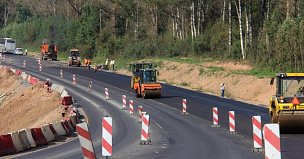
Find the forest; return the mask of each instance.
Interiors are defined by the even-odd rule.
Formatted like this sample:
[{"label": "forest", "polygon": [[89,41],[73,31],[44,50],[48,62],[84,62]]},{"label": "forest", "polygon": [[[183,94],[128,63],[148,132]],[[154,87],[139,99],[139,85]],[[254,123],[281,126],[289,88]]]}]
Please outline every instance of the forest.
[{"label": "forest", "polygon": [[18,46],[26,47],[30,50],[38,51],[44,39],[49,43],[53,43],[58,46],[60,52],[66,52],[72,48],[78,48],[82,53],[83,57],[101,59],[105,58],[140,59],[153,57],[164,58],[182,58],[222,60],[245,62],[257,68],[272,71],[282,68],[286,71],[292,71],[303,72],[304,64],[304,20],[302,16],[304,9],[304,0],[173,0],[0,0],[0,37],[8,37],[16,39]]}]

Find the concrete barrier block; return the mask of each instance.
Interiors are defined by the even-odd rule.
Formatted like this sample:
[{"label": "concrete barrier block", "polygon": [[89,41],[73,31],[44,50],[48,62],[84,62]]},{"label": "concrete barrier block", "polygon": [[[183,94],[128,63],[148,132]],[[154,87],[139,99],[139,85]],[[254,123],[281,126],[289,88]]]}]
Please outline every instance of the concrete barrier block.
[{"label": "concrete barrier block", "polygon": [[9,155],[17,153],[17,151],[14,145],[10,134],[5,134],[7,135],[1,135],[1,139],[3,143],[6,150],[6,155]]},{"label": "concrete barrier block", "polygon": [[72,131],[70,130],[68,125],[66,121],[67,120],[62,120],[61,123],[62,127],[64,128],[67,133],[67,135]]},{"label": "concrete barrier block", "polygon": [[61,92],[61,97],[68,96],[69,95],[67,91],[65,90],[63,90],[62,94]]},{"label": "concrete barrier block", "polygon": [[19,76],[21,76],[22,71],[17,69],[16,68],[15,74]]},{"label": "concrete barrier block", "polygon": [[55,129],[54,128],[52,123],[50,123],[49,126],[55,138],[59,137],[59,136]]},{"label": "concrete barrier block", "polygon": [[18,153],[19,152],[24,150],[22,145],[19,139],[18,132],[16,131],[14,132],[8,133],[10,134],[14,145]]},{"label": "concrete barrier block", "polygon": [[70,122],[70,120],[65,120],[64,123],[67,129],[71,132],[73,131],[73,128]]},{"label": "concrete barrier block", "polygon": [[37,146],[35,141],[32,135],[31,130],[32,129],[23,129],[21,130],[25,130],[27,137],[28,140],[30,144],[30,147],[36,147]]},{"label": "concrete barrier block", "polygon": [[59,94],[63,94],[62,93],[65,89],[66,88],[62,86],[54,83],[53,85],[52,83],[51,90],[61,93]]},{"label": "concrete barrier block", "polygon": [[39,83],[39,79],[37,78],[30,77],[30,79],[29,83],[32,84],[38,84]]},{"label": "concrete barrier block", "polygon": [[59,135],[61,136],[66,135],[68,134],[64,127],[63,126],[61,121],[54,123],[52,123],[52,124],[55,130],[58,134]]},{"label": "concrete barrier block", "polygon": [[23,147],[23,150],[29,149],[31,146],[29,141],[27,137],[27,135],[25,129],[21,130],[19,130],[18,133],[19,139]]},{"label": "concrete barrier block", "polygon": [[11,68],[10,70],[14,73],[15,73],[16,69]]},{"label": "concrete barrier block", "polygon": [[[7,155],[6,154],[6,150],[3,142],[1,138],[1,135],[0,138],[0,157],[3,156]],[[1,64],[0,67],[1,69]]]},{"label": "concrete barrier block", "polygon": [[44,135],[47,140],[47,142],[51,141],[55,139],[55,137],[52,132],[49,126],[49,124],[45,124],[47,125],[44,125],[41,127],[43,135]]},{"label": "concrete barrier block", "polygon": [[31,130],[33,137],[33,138],[36,143],[36,145],[42,145],[47,144],[47,140],[43,134],[42,131],[41,127],[37,127],[39,128],[32,128]]}]

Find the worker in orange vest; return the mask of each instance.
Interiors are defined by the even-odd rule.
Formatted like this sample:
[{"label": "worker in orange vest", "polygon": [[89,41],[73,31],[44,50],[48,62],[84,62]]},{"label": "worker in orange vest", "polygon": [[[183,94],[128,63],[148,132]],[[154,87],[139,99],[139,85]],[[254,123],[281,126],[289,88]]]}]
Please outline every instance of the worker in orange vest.
[{"label": "worker in orange vest", "polygon": [[87,66],[88,62],[87,58],[84,59],[85,66]]}]

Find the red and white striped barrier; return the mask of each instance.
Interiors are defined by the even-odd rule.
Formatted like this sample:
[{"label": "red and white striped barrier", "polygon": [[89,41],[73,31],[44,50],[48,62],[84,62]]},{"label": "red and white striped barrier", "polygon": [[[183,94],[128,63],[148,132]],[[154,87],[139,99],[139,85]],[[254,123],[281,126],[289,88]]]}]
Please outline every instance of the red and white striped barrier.
[{"label": "red and white striped barrier", "polygon": [[5,62],[5,55],[3,55],[3,62]]},{"label": "red and white striped barrier", "polygon": [[281,159],[280,139],[280,137],[279,124],[265,124],[263,128],[264,139],[265,149],[265,158],[268,159]]},{"label": "red and white striped barrier", "polygon": [[92,143],[90,135],[89,130],[86,123],[84,122],[77,124],[76,129],[77,127],[77,132],[79,136],[80,145],[81,145],[84,158],[92,159],[96,159],[95,152]]},{"label": "red and white striped barrier", "polygon": [[61,68],[60,73],[60,77],[63,78],[63,72]]},{"label": "red and white striped barrier", "polygon": [[0,53],[0,57],[2,60],[2,53]]},{"label": "red and white striped barrier", "polygon": [[234,111],[229,111],[229,124],[230,132],[229,130],[228,134],[237,134],[237,132],[235,130],[235,116]]},{"label": "red and white striped barrier", "polygon": [[139,116],[139,120],[141,123],[142,119],[142,106],[139,106],[138,108]]},{"label": "red and white striped barrier", "polygon": [[262,152],[262,138],[261,123],[261,116],[254,116],[252,117],[253,129],[253,135],[254,149],[251,151],[256,152]]},{"label": "red and white striped barrier", "polygon": [[181,114],[187,114],[187,104],[186,99],[183,99],[183,113]]},{"label": "red and white striped barrier", "polygon": [[88,88],[89,90],[90,92],[92,88],[92,81],[90,81],[89,84]]},{"label": "red and white striped barrier", "polygon": [[37,54],[36,61],[38,61],[39,56]]},{"label": "red and white striped barrier", "polygon": [[142,120],[142,127],[141,136],[141,140],[140,144],[151,144],[151,142],[149,132],[149,124],[150,120],[149,115],[144,112],[143,111]]},{"label": "red and white striped barrier", "polygon": [[10,63],[14,63],[12,61],[12,57],[10,57]]},{"label": "red and white striped barrier", "polygon": [[219,123],[218,122],[218,111],[217,107],[213,107],[213,123],[212,127],[220,127]]},{"label": "red and white striped barrier", "polygon": [[42,70],[42,66],[43,65],[39,64],[39,69],[40,73]]},{"label": "red and white striped barrier", "polygon": [[123,105],[122,109],[125,110],[126,110],[126,95],[123,95],[122,98],[123,104],[122,107]]},{"label": "red and white striped barrier", "polygon": [[133,115],[133,100],[129,100],[129,103],[130,115]]},{"label": "red and white striped barrier", "polygon": [[76,77],[77,76],[73,75],[73,84],[77,84],[76,81]]},{"label": "red and white striped barrier", "polygon": [[102,138],[102,155],[105,156],[111,156],[112,154],[112,118],[110,117],[104,117],[103,120]]},{"label": "red and white striped barrier", "polygon": [[23,67],[26,67],[26,60],[24,60],[23,65]]},{"label": "red and white striped barrier", "polygon": [[105,88],[105,95],[107,101],[109,99],[109,95],[108,88]]},{"label": "red and white striped barrier", "polygon": [[41,60],[42,59],[38,58],[38,64],[41,65]]}]

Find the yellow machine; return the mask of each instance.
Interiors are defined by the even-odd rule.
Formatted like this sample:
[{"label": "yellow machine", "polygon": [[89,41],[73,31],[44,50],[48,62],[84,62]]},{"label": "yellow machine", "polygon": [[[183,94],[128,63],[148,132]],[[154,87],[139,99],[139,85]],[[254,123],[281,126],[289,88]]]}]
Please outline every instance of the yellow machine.
[{"label": "yellow machine", "polygon": [[156,77],[158,74],[157,70],[153,69],[151,63],[147,63],[141,62],[143,63],[136,63],[130,64],[133,74],[131,78],[131,88],[135,90],[135,96],[138,97],[142,96],[144,98],[154,98],[152,97],[160,98],[161,96],[161,91],[162,87],[161,84],[156,81]]},{"label": "yellow machine", "polygon": [[[270,99],[269,108],[269,112],[271,116],[272,123],[278,123],[280,126],[280,131],[283,133],[300,133],[304,132],[304,73],[276,73],[276,95]],[[274,82],[274,78],[272,78],[270,83],[272,86]]]},{"label": "yellow machine", "polygon": [[79,49],[71,49],[70,52],[67,62],[68,67],[69,66],[73,65],[79,67],[81,66],[81,62],[80,59],[81,59],[79,54],[80,54],[78,50]]}]

